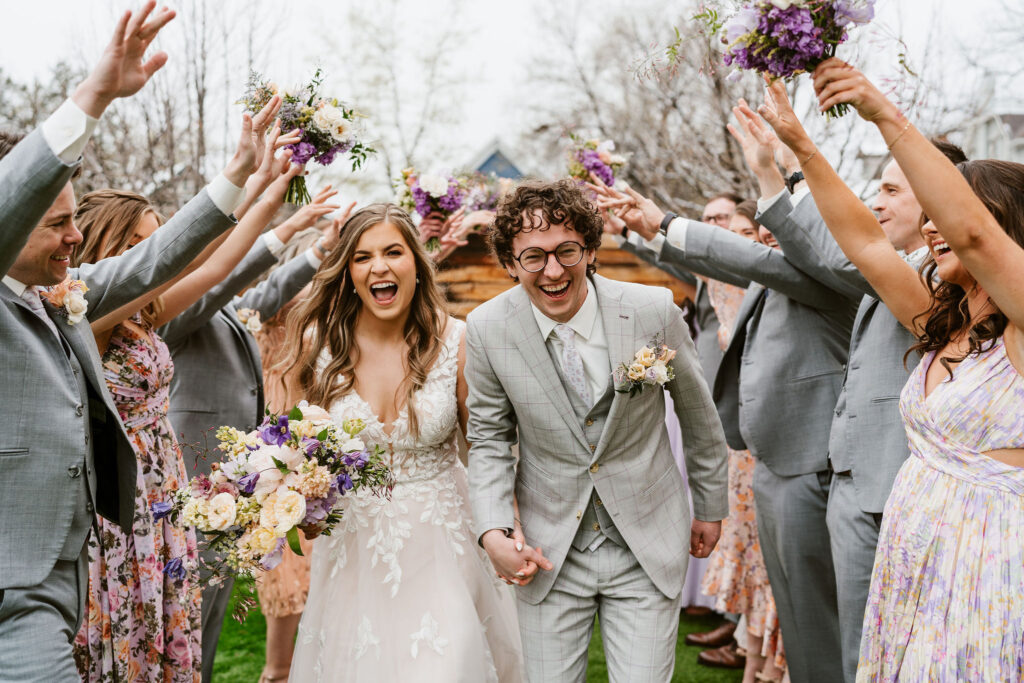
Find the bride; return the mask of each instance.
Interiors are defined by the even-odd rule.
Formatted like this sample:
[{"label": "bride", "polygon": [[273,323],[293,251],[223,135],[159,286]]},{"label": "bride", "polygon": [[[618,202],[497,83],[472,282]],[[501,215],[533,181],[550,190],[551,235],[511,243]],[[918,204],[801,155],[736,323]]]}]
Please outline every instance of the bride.
[{"label": "bride", "polygon": [[360,438],[383,447],[397,483],[389,500],[361,492],[342,498],[344,517],[330,535],[318,538],[314,544],[309,595],[299,628],[290,677],[291,681],[522,681],[520,640],[511,590],[496,578],[472,528],[465,469],[457,457],[457,425],[465,432],[464,323],[443,313],[445,304],[432,267],[408,215],[394,205],[374,204],[355,213],[342,228],[341,239],[313,279],[311,294],[289,316],[285,366],[290,385],[303,388],[304,399],[327,408],[335,421],[360,417],[367,425]]}]

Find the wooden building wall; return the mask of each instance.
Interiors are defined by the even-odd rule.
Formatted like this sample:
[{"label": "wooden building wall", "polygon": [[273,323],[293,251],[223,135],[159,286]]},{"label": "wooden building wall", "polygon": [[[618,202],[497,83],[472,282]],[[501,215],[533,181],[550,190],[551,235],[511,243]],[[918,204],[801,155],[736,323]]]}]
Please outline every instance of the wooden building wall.
[{"label": "wooden building wall", "polygon": [[[452,314],[462,319],[479,304],[516,285],[489,252],[484,238],[477,233],[469,236],[469,244],[456,250],[440,267],[439,278],[446,291]],[[679,282],[659,269],[646,263],[630,253],[619,248],[610,236],[606,235],[599,251],[597,273],[611,279],[668,287],[673,291],[677,305],[686,299]]]}]

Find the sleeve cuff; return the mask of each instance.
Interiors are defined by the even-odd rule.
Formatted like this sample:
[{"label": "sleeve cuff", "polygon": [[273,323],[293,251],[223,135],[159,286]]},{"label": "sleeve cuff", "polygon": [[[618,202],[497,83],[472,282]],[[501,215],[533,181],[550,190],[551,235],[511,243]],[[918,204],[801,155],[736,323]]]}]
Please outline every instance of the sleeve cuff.
[{"label": "sleeve cuff", "polygon": [[784,188],[777,194],[767,198],[761,197],[757,199],[757,208],[758,214],[764,213],[780,199],[788,190]]},{"label": "sleeve cuff", "polygon": [[207,185],[206,189],[212,201],[225,215],[230,216],[241,204],[245,197],[246,192],[244,187],[239,187],[230,182],[223,174],[219,174]]},{"label": "sleeve cuff", "polygon": [[809,189],[804,183],[804,186],[800,189],[793,193],[791,200],[792,205],[795,207],[807,196],[811,193]]},{"label": "sleeve cuff", "polygon": [[285,249],[285,243],[271,230],[263,234],[262,238],[267,249],[275,258],[279,258]]},{"label": "sleeve cuff", "polygon": [[306,250],[305,255],[306,258],[309,263],[314,269],[318,269],[322,263],[321,259],[316,255],[314,247]]},{"label": "sleeve cuff", "polygon": [[612,238],[620,248],[627,240],[619,234],[612,234]]},{"label": "sleeve cuff", "polygon": [[65,164],[73,164],[79,159],[99,120],[86,114],[69,98],[41,125],[41,132],[51,150]]},{"label": "sleeve cuff", "polygon": [[[677,249],[685,253],[685,244],[687,229],[687,219],[677,217],[671,221],[663,241],[667,240],[668,244]],[[660,255],[661,249],[660,244],[657,250]]]}]

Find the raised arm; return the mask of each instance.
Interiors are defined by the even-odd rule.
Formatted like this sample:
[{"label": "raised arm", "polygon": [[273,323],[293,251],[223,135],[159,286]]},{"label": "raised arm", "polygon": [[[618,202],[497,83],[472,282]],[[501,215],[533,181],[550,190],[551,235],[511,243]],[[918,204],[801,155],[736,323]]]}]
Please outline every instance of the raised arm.
[{"label": "raised arm", "polygon": [[774,129],[780,140],[797,155],[810,190],[826,224],[847,257],[862,273],[897,319],[912,332],[916,331],[915,318],[928,309],[931,300],[928,290],[915,269],[905,262],[889,241],[871,210],[849,189],[810,139],[794,113],[782,81],[769,82],[767,101],[757,110]]},{"label": "raised arm", "polygon": [[[903,116],[896,106],[885,98],[863,74],[836,58],[822,64],[814,73],[815,85],[822,107],[841,102],[852,104],[861,116],[877,126],[912,188],[926,215],[963,264],[999,308],[1017,328],[1024,327],[1024,249],[1013,240],[973,191],[963,176],[949,160]],[[1024,187],[1017,186],[1016,192],[1024,192]]]}]

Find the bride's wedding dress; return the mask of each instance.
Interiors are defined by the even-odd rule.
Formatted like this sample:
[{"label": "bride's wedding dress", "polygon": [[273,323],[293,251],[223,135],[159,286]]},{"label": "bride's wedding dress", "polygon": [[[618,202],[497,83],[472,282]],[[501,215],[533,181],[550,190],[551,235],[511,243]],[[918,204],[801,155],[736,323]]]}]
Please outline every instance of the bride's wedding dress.
[{"label": "bride's wedding dress", "polygon": [[290,681],[397,681],[522,681],[520,640],[511,588],[498,580],[472,529],[465,469],[457,457],[457,351],[464,323],[451,319],[444,346],[424,385],[414,396],[419,424],[419,437],[411,436],[405,408],[389,431],[355,390],[348,393],[328,408],[335,421],[356,417],[365,420],[364,441],[391,448],[387,455],[397,481],[390,500],[360,492],[342,499],[344,518],[331,534],[314,540],[309,595],[299,628]]}]

